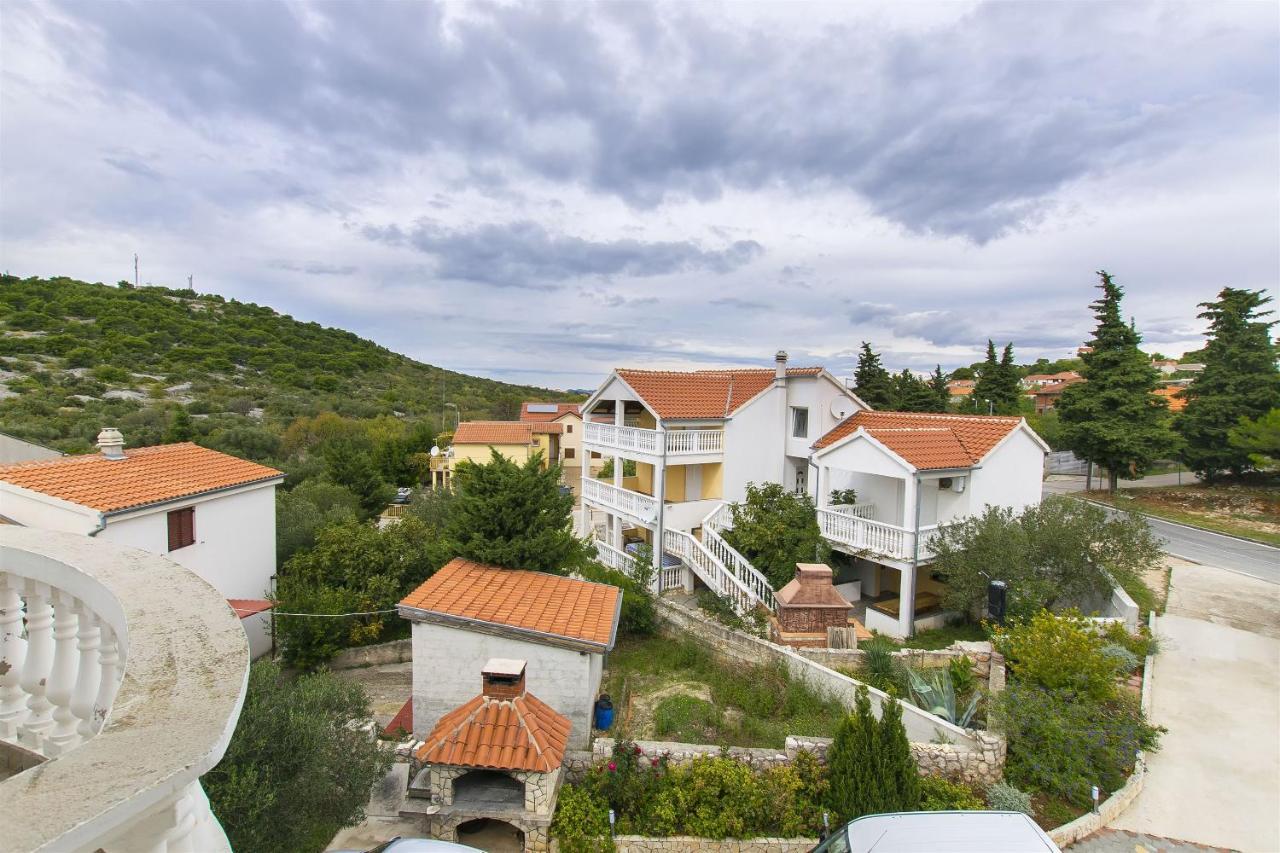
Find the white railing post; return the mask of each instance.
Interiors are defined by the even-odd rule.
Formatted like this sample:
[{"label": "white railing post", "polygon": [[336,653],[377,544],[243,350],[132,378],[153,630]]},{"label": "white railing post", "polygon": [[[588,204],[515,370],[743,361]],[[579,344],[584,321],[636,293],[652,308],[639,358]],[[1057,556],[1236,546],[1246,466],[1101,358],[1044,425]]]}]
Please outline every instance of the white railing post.
[{"label": "white railing post", "polygon": [[101,729],[113,702],[120,679],[120,659],[119,640],[110,626],[103,624],[101,631],[101,643],[99,652],[100,672],[98,687],[93,704],[91,720],[92,729],[95,733]]},{"label": "white railing post", "polygon": [[27,591],[27,652],[20,680],[21,689],[27,694],[27,713],[19,733],[19,743],[31,750],[42,753],[46,734],[53,724],[51,713],[53,707],[46,696],[46,688],[54,654],[54,643],[52,634],[53,608],[50,602],[50,588],[44,583],[30,581]]},{"label": "white railing post", "polygon": [[47,687],[46,694],[53,707],[52,715],[54,724],[47,737],[44,751],[47,756],[54,757],[75,746],[77,738],[77,720],[71,708],[71,700],[79,668],[79,653],[77,647],[77,635],[80,623],[80,603],[69,592],[58,590],[54,594],[55,610],[53,632],[55,651]]},{"label": "white railing post", "polygon": [[99,653],[101,645],[101,620],[85,606],[81,609],[78,641],[79,667],[71,702],[71,708],[77,720],[76,728],[79,739],[87,739],[95,733],[93,725],[94,702],[96,698],[102,673],[102,666]]},{"label": "white railing post", "polygon": [[26,694],[19,685],[26,655],[27,642],[23,636],[23,602],[17,580],[0,571],[0,740],[16,740],[19,726],[27,714]]}]

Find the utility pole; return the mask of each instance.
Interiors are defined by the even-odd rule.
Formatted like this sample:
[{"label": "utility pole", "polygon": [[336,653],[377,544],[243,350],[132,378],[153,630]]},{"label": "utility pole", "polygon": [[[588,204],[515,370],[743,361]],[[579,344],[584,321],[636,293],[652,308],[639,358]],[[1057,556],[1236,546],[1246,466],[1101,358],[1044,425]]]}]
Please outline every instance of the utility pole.
[{"label": "utility pole", "polygon": [[193,275],[189,274],[188,277],[188,289],[194,292],[193,281]]},{"label": "utility pole", "polygon": [[135,288],[137,288],[139,284],[138,263],[138,257],[137,253],[134,254],[135,276]]}]

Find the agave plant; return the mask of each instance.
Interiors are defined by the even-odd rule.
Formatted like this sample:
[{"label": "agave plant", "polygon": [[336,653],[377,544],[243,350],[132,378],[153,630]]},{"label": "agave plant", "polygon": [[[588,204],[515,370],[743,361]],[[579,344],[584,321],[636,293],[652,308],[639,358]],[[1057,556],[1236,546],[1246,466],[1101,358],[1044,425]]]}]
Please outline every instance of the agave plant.
[{"label": "agave plant", "polygon": [[949,670],[945,668],[929,670],[925,676],[913,669],[907,669],[908,685],[912,700],[917,706],[962,728],[968,728],[976,711],[981,695],[975,691],[963,713],[957,714],[957,696]]}]

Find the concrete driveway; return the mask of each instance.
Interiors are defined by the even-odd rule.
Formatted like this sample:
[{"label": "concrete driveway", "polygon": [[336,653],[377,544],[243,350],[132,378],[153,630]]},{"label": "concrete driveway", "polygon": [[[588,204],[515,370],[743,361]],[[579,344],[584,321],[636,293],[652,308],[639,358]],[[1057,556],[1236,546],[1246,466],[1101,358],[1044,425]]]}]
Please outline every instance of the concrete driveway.
[{"label": "concrete driveway", "polygon": [[1165,643],[1155,662],[1152,713],[1154,721],[1168,728],[1159,752],[1151,757],[1145,789],[1130,809],[1112,824],[1113,828],[1214,846],[1266,853],[1280,852],[1280,586],[1230,571],[1177,561],[1173,570],[1167,614],[1157,620],[1157,633]]}]

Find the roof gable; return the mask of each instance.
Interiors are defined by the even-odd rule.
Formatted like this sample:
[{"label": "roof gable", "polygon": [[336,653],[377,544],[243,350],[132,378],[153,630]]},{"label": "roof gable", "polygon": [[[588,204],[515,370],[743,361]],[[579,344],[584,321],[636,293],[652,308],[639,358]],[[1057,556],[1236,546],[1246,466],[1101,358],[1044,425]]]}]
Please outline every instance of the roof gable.
[{"label": "roof gable", "polygon": [[500,699],[479,695],[440,719],[416,754],[419,762],[516,771],[552,772],[562,765],[571,725],[571,721],[528,692],[513,699]]},{"label": "roof gable", "polygon": [[[620,369],[615,373],[663,420],[720,419],[728,417],[769,387],[775,379],[775,370],[766,368],[688,371],[659,371]],[[821,367],[787,368],[787,377],[818,377],[824,372]]]},{"label": "roof gable", "polygon": [[606,650],[614,646],[622,592],[617,587],[532,571],[507,569],[455,558],[402,600],[398,605],[408,611],[401,614],[411,619],[430,614],[457,620],[496,625],[581,645],[586,644]]},{"label": "roof gable", "polygon": [[284,476],[281,471],[188,442],[126,450],[124,459],[109,459],[97,453],[23,463],[0,468],[0,481],[101,512],[117,512],[204,494],[232,487],[268,482]]},{"label": "roof gable", "polygon": [[935,413],[880,412],[866,411],[855,413],[817,440],[813,446],[817,451],[825,450],[853,436],[861,429],[918,470],[966,468],[977,464],[1010,434],[1023,425],[1021,417],[952,415]]}]

